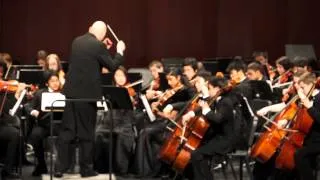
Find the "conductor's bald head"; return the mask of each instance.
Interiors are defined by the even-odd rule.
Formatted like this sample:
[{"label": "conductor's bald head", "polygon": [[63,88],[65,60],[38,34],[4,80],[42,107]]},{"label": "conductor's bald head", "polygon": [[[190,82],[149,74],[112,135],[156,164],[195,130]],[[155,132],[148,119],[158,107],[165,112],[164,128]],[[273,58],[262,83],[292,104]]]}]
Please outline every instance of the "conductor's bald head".
[{"label": "conductor's bald head", "polygon": [[105,36],[107,31],[107,27],[105,23],[102,21],[97,21],[95,22],[91,25],[89,29],[89,33],[93,34],[99,41],[102,41],[103,40]]}]

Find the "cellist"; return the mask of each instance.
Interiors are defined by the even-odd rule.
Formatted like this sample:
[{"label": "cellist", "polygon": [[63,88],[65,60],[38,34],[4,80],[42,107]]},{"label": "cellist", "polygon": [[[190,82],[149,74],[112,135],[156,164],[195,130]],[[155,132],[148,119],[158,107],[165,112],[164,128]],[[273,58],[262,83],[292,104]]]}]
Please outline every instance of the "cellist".
[{"label": "cellist", "polygon": [[[237,136],[234,127],[234,119],[233,110],[234,100],[233,95],[227,87],[229,82],[225,78],[217,77],[212,77],[208,81],[201,76],[197,76],[195,84],[197,91],[201,93],[202,97],[198,102],[201,108],[201,110],[194,112],[190,111],[182,117],[183,124],[187,124],[190,119],[198,115],[205,117],[210,124],[210,126],[203,139],[200,145],[200,147],[194,150],[191,155],[191,159],[190,163],[192,168],[192,174],[190,179],[197,180],[210,180],[214,178],[207,161],[213,157],[215,164],[221,163],[221,158],[229,152],[233,150],[237,141]],[[213,99],[213,103],[209,105],[209,104]]]},{"label": "cellist", "polygon": [[[154,176],[158,175],[161,164],[156,157],[160,148],[154,148],[158,146],[163,143],[163,138],[166,132],[166,127],[169,123],[168,118],[172,118],[170,114],[171,111],[181,104],[185,104],[185,101],[187,101],[193,97],[194,93],[185,83],[184,76],[182,76],[181,70],[177,68],[172,68],[167,72],[166,76],[168,83],[170,87],[169,91],[175,89],[175,93],[169,98],[164,102],[160,103],[154,101],[153,108],[157,107],[156,115],[159,112],[165,116],[163,117],[157,116],[157,119],[144,127],[140,132],[137,140],[134,169],[135,173],[140,177],[150,176]],[[161,95],[165,97],[165,94]]]},{"label": "cellist", "polygon": [[[296,166],[296,169],[301,180],[307,180],[314,179],[314,176],[312,166],[313,161],[315,161],[318,154],[320,154],[320,96],[319,89],[312,89],[316,81],[316,77],[313,73],[309,73],[309,72],[302,75],[299,80],[299,85],[297,88],[297,93],[303,106],[306,108],[309,114],[313,119],[313,123],[311,128],[309,132],[305,138],[304,143],[302,148],[297,150],[294,157]],[[312,90],[311,95],[308,99],[307,94]]]}]

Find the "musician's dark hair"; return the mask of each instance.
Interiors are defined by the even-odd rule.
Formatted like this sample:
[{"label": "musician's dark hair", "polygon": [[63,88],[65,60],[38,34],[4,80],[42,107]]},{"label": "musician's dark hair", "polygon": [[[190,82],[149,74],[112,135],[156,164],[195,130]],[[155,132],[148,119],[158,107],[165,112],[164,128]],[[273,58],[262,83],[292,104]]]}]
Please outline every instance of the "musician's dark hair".
[{"label": "musician's dark hair", "polygon": [[37,60],[40,59],[46,60],[47,55],[48,55],[46,51],[44,50],[39,50],[37,53]]},{"label": "musician's dark hair", "polygon": [[290,69],[290,67],[291,69],[293,65],[291,60],[287,57],[285,56],[283,56],[281,57],[276,60],[276,64],[278,64],[282,66],[283,66],[283,67],[286,71]]},{"label": "musician's dark hair", "polygon": [[247,68],[248,71],[249,69],[255,71],[260,71],[263,75],[264,71],[263,66],[262,67],[261,63],[257,62],[253,62],[249,64]]},{"label": "musician's dark hair", "polygon": [[260,56],[262,56],[267,59],[268,59],[268,52],[266,51],[254,51],[252,55],[253,58]]},{"label": "musician's dark hair", "polygon": [[155,65],[157,68],[161,68],[162,67],[163,68],[164,67],[162,62],[158,60],[154,60],[150,62],[148,67],[150,68],[151,67]]},{"label": "musician's dark hair", "polygon": [[43,74],[44,80],[45,81],[43,82],[48,83],[48,82],[53,76],[57,76],[55,77],[59,78],[59,73],[56,71],[51,70],[47,70],[46,71],[45,70]]},{"label": "musician's dark hair", "polygon": [[183,68],[185,66],[190,66],[196,71],[198,68],[197,59],[193,57],[186,57],[183,62],[183,66],[182,64]]},{"label": "musician's dark hair", "polygon": [[303,67],[302,68],[306,66],[309,66],[309,62],[308,58],[299,56],[297,56],[293,59],[292,64],[293,62],[293,66],[299,67]]},{"label": "musician's dark hair", "polygon": [[198,71],[196,76],[204,78],[205,81],[209,81],[212,76],[212,75],[209,71],[201,70],[202,71]]},{"label": "musician's dark hair", "polygon": [[231,62],[230,63],[227,68],[226,71],[229,73],[233,70],[239,71],[243,71],[245,74],[247,66],[246,65],[242,60],[234,60]]},{"label": "musician's dark hair", "polygon": [[219,87],[223,89],[224,88],[228,86],[228,81],[227,79],[223,77],[218,77],[214,76],[210,78],[209,83],[211,85],[215,87]]},{"label": "musician's dark hair", "polygon": [[182,69],[177,67],[171,67],[167,69],[166,70],[166,75],[168,76],[172,76],[176,77],[180,76],[180,79],[181,83],[187,86],[191,86],[188,80],[184,75],[183,77]]}]

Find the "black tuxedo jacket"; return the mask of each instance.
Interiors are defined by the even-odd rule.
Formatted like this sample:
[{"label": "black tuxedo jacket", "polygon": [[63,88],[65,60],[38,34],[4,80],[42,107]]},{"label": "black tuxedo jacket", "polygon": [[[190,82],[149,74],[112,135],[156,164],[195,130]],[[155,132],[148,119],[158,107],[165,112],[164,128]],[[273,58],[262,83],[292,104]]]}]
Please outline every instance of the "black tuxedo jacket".
[{"label": "black tuxedo jacket", "polygon": [[63,91],[67,98],[101,98],[102,96],[101,82],[100,78],[101,74],[101,66],[108,68],[110,71],[114,71],[119,65],[123,63],[123,58],[120,54],[116,54],[114,60],[111,56],[103,43],[97,40],[95,36],[89,33],[87,33],[77,38],[73,41],[69,63],[69,70],[66,76],[66,82]]}]

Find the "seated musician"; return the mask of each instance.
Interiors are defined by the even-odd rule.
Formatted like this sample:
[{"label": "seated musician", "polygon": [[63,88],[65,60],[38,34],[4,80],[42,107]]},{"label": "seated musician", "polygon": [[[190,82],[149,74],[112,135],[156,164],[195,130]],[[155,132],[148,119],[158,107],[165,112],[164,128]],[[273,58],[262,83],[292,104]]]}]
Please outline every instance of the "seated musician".
[{"label": "seated musician", "polygon": [[59,76],[56,71],[46,71],[44,74],[46,82],[46,88],[41,89],[36,92],[31,102],[26,104],[25,107],[27,113],[36,118],[37,122],[37,126],[33,127],[32,131],[30,135],[30,141],[33,147],[35,152],[35,156],[37,159],[38,163],[33,172],[32,173],[33,176],[39,176],[48,172],[45,160],[44,153],[43,140],[50,135],[50,114],[41,111],[41,101],[42,93],[47,92],[60,92],[60,85]]},{"label": "seated musician", "polygon": [[153,60],[149,65],[149,70],[151,73],[153,79],[150,84],[148,89],[146,91],[146,96],[148,100],[150,100],[154,99],[165,90],[165,87],[161,87],[161,81],[159,73],[163,73],[164,72],[164,68],[162,63],[161,62],[157,60]]},{"label": "seated musician", "polygon": [[[256,161],[253,171],[253,176],[255,180],[266,180],[270,177],[276,178],[279,179],[292,179],[295,175],[294,173],[290,172],[285,172],[281,170],[275,168],[275,161],[276,155],[275,153],[267,162],[263,163]],[[282,111],[286,106],[286,103],[290,101],[292,97],[296,94],[296,87],[298,87],[298,83],[300,78],[305,72],[306,71],[301,71],[293,74],[293,84],[289,87],[290,91],[286,92],[283,96],[282,98],[282,102],[268,106],[265,107],[257,111],[257,115],[262,116],[263,116],[270,112],[274,113]],[[281,119],[278,123],[279,127],[281,127],[285,125],[287,121]],[[257,131],[261,131],[264,130],[262,126],[264,124],[261,122],[258,123]]]},{"label": "seated musician", "polygon": [[309,62],[308,58],[304,57],[296,56],[298,57],[296,57],[292,60],[293,68],[292,66],[292,70],[295,74],[295,72],[304,71],[310,71],[312,70],[312,66],[311,68]]},{"label": "seated musician", "polygon": [[38,52],[37,50],[36,59],[36,64],[42,67],[43,71],[44,70],[46,65],[45,66],[46,62],[47,52],[44,50],[39,50]]},{"label": "seated musician", "polygon": [[[302,148],[297,150],[294,157],[297,171],[300,178],[300,180],[306,180],[315,179],[312,166],[316,160],[316,156],[320,154],[320,100],[320,94],[318,89],[313,89],[316,81],[316,76],[312,73],[305,73],[300,77],[299,82],[297,88],[297,93],[303,106],[307,109],[308,114],[310,115],[313,120],[313,123],[309,132],[305,138],[304,143]],[[307,97],[310,91],[311,97]]]},{"label": "seated musician", "polygon": [[196,76],[197,76],[198,68],[198,64],[196,59],[191,57],[186,57],[188,58],[185,58],[182,67],[183,65],[183,75],[187,78],[191,85],[194,85]]},{"label": "seated musician", "polygon": [[253,55],[252,55],[255,61],[260,63],[263,67],[263,73],[268,79],[272,81],[277,75],[274,69],[268,62],[268,52],[264,51],[257,51],[253,52]]},{"label": "seated musician", "polygon": [[[153,110],[156,114],[161,114],[161,116],[157,116],[156,120],[147,125],[140,131],[137,142],[134,167],[135,169],[135,173],[140,176],[156,176],[159,172],[161,165],[160,161],[156,158],[159,151],[159,146],[163,143],[165,134],[167,133],[166,126],[171,123],[167,118],[174,119],[174,114],[172,111],[176,105],[182,102],[184,105],[186,100],[187,101],[193,97],[194,93],[193,91],[190,91],[190,87],[186,86],[184,83],[183,77],[179,69],[172,68],[174,69],[170,69],[166,76],[170,89],[166,90],[163,95],[159,97],[160,99],[152,104]],[[174,94],[169,98],[170,93]]]},{"label": "seated musician", "polygon": [[236,85],[235,86],[232,90],[244,96],[250,100],[253,98],[252,88],[249,83],[249,79],[245,76],[247,67],[245,63],[241,60],[233,60],[228,66],[226,70],[230,75],[230,77],[232,84]]},{"label": "seated musician", "polygon": [[[114,77],[113,82],[114,80],[114,85],[118,87],[126,87],[130,85],[130,83],[127,76],[127,71],[123,66],[119,66],[117,70],[114,73]],[[128,87],[127,89],[130,97],[135,108],[138,102],[138,98],[137,94],[134,89],[133,87]]]},{"label": "seated musician", "polygon": [[195,85],[198,92],[201,92],[202,96],[202,100],[199,100],[198,103],[202,110],[197,112],[190,111],[182,117],[183,124],[187,124],[190,119],[195,116],[204,116],[210,124],[209,128],[201,142],[200,147],[196,149],[192,152],[190,162],[192,167],[193,177],[189,179],[198,180],[210,180],[214,178],[207,161],[213,158],[215,163],[221,163],[221,157],[232,151],[237,143],[237,135],[234,124],[233,106],[234,104],[232,94],[228,86],[228,82],[225,78],[213,77],[208,81],[201,77],[197,77]]},{"label": "seated musician", "polygon": [[263,73],[263,69],[262,65],[256,62],[253,62],[248,65],[246,75],[249,80],[268,81],[266,80],[268,80],[266,76]]},{"label": "seated musician", "polygon": [[65,82],[65,73],[62,68],[61,62],[59,56],[56,54],[50,54],[46,57],[45,70],[50,70],[57,71],[59,76],[59,80],[61,85],[62,88]]},{"label": "seated musician", "polygon": [[19,146],[19,124],[18,119],[9,115],[9,110],[14,106],[22,91],[27,86],[23,83],[19,83],[18,87],[15,93],[5,92],[0,92],[0,103],[4,103],[0,115],[0,133],[1,155],[1,159],[4,160],[0,162],[4,164],[1,176],[5,178],[19,178],[19,174],[16,173],[13,169],[17,164],[19,157],[19,150],[18,152]]},{"label": "seated musician", "polygon": [[292,69],[292,64],[291,60],[287,57],[285,56],[283,56],[276,60],[276,65],[277,71],[279,75],[279,77],[274,80],[273,83],[274,84],[280,84],[292,81],[292,74],[293,76]]}]

